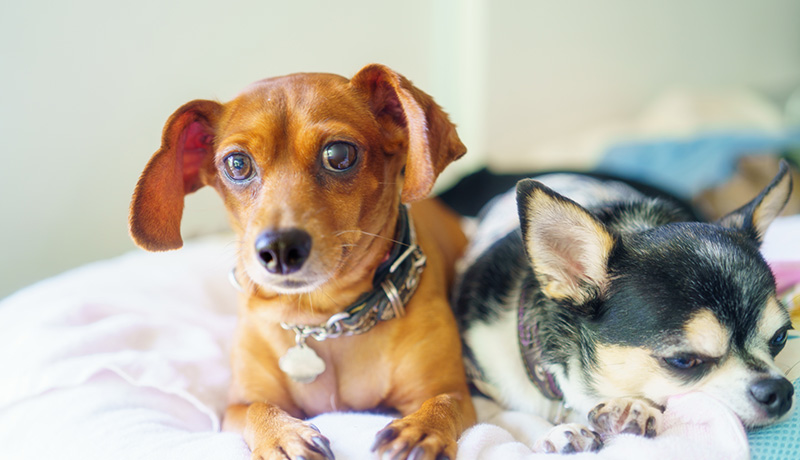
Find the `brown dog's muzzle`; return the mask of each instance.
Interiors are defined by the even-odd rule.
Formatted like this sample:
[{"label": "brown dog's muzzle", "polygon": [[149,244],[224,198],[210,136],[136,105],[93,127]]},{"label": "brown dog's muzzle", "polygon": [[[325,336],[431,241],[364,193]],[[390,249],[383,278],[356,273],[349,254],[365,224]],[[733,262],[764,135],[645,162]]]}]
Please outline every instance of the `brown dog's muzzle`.
[{"label": "brown dog's muzzle", "polygon": [[301,229],[293,228],[288,230],[268,230],[259,235],[255,241],[255,248],[259,261],[271,275],[287,275],[300,270],[308,258],[311,250],[312,240],[308,233]]}]

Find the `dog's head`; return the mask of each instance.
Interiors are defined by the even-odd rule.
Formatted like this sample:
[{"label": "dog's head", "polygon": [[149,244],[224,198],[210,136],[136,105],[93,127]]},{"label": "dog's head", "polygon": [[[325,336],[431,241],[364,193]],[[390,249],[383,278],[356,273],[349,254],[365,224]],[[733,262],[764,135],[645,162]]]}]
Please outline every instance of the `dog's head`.
[{"label": "dog's head", "polygon": [[633,396],[646,398],[663,405],[669,396],[702,390],[724,401],[749,427],[773,423],[792,407],[793,387],[773,361],[784,346],[791,325],[786,308],[776,297],[774,277],[758,250],[767,228],[782,209],[791,191],[791,178],[784,163],[778,175],[753,201],[713,224],[668,221],[673,220],[656,201],[592,213],[532,180],[518,183],[517,194],[524,243],[539,286],[546,299],[548,324],[540,324],[545,355],[560,365],[556,375],[566,397],[591,399]]},{"label": "dog's head", "polygon": [[227,104],[199,99],[183,105],[171,116],[164,127],[161,148],[153,155],[136,187],[131,206],[130,231],[135,243],[148,250],[167,250],[182,247],[180,227],[185,195],[209,184],[223,197],[233,228],[240,236],[240,275],[264,291],[285,294],[309,292],[356,266],[368,265],[383,258],[394,232],[399,203],[424,199],[445,166],[466,152],[451,122],[432,98],[412,85],[406,78],[381,65],[367,65],[351,79],[329,74],[297,74],[255,82]]}]

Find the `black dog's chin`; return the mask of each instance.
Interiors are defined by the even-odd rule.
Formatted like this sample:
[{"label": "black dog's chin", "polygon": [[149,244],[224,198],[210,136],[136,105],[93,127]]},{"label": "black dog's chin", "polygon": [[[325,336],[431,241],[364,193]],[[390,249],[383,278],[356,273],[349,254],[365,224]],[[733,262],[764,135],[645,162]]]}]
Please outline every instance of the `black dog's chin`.
[{"label": "black dog's chin", "polygon": [[740,417],[741,422],[747,430],[765,427],[772,425],[776,423],[781,422],[787,419],[791,416],[792,412],[791,410],[781,416],[777,417],[770,417],[765,415],[764,417],[757,420],[746,420]]},{"label": "black dog's chin", "polygon": [[759,407],[754,407],[756,415],[743,416],[737,413],[737,415],[744,426],[747,430],[764,427],[787,420],[793,413],[796,410],[793,398],[787,410],[783,413],[779,415],[771,415]]}]

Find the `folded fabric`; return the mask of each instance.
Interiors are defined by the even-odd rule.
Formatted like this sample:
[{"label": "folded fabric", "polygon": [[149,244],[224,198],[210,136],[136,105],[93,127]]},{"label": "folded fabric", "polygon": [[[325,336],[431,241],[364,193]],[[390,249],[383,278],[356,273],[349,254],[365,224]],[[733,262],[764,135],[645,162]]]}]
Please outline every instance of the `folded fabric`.
[{"label": "folded fabric", "polygon": [[6,370],[0,374],[0,412],[7,405],[53,390],[82,384],[97,374],[105,371],[114,373],[132,384],[179,396],[197,407],[209,418],[215,430],[219,425],[219,415],[226,405],[227,387],[230,377],[228,353],[235,320],[236,292],[227,282],[226,274],[233,262],[233,247],[227,238],[190,245],[179,252],[147,254],[138,251],[115,259],[88,265],[30,287],[4,300],[0,305],[0,368]]},{"label": "folded fabric", "polygon": [[800,130],[780,135],[755,132],[734,131],[699,134],[690,138],[654,139],[621,143],[610,148],[606,151],[597,166],[595,171],[637,180],[664,189],[683,199],[689,199],[704,189],[720,184],[729,178],[734,172],[737,160],[744,155],[774,153],[783,149],[797,148],[800,143]]},{"label": "folded fabric", "polygon": [[59,459],[64,460],[116,459],[120,460],[161,459],[206,459],[245,460],[250,458],[250,453],[241,436],[230,433],[219,433],[205,411],[184,397],[154,388],[133,385],[114,371],[102,371],[78,385],[60,387],[4,407],[0,412],[0,458],[11,460]]},{"label": "folded fabric", "polygon": [[649,460],[674,459],[736,460],[749,458],[747,439],[741,423],[732,411],[719,401],[702,393],[692,393],[671,398],[668,402],[664,416],[661,434],[651,439],[628,434],[619,435],[607,441],[603,449],[596,453],[584,453],[560,456],[533,453],[529,446],[533,444],[535,437],[534,433],[546,422],[535,416],[492,408],[492,403],[485,400],[475,402],[483,423],[474,427],[465,434],[459,446],[458,460],[500,459],[509,460],[542,460],[558,458],[580,459],[621,459],[644,458]]},{"label": "folded fabric", "polygon": [[[218,432],[227,397],[230,343],[235,322],[236,293],[226,280],[236,252],[230,237],[190,243],[181,251],[155,254],[139,252],[83,267],[34,285],[0,302],[0,459],[104,459],[249,458],[249,452],[240,435]],[[460,442],[459,459],[491,459],[568,458],[729,459],[748,458],[747,442],[740,424],[723,405],[703,394],[689,394],[669,400],[663,433],[653,440],[627,435],[611,439],[600,453],[566,456],[534,454],[530,448],[535,439],[533,427],[547,423],[535,416],[506,411],[487,401],[476,398],[481,424],[467,431]],[[312,420],[330,438],[338,460],[373,458],[368,451],[375,434],[391,420],[388,415],[331,413]]]}]

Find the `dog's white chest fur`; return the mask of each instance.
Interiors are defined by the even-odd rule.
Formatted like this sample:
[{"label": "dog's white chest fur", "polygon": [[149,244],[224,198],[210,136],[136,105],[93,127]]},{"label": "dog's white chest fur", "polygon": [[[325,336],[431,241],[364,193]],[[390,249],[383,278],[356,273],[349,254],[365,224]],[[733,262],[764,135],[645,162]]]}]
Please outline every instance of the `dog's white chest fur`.
[{"label": "dog's white chest fur", "polygon": [[519,348],[517,328],[517,313],[516,308],[502,312],[498,321],[489,324],[481,322],[477,322],[464,332],[464,339],[474,354],[476,361],[480,363],[486,382],[476,384],[480,390],[506,407],[537,414],[552,420],[556,417],[561,403],[545,398],[530,381]]}]

